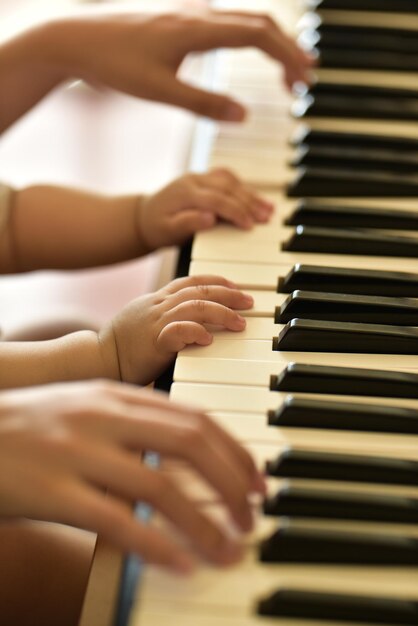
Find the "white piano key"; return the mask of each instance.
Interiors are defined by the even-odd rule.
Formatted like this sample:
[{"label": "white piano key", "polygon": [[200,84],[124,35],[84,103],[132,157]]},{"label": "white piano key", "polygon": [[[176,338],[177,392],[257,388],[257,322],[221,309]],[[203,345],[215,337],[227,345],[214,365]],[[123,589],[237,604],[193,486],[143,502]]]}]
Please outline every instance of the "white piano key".
[{"label": "white piano key", "polygon": [[414,367],[402,367],[396,357],[392,358],[386,357],[384,362],[376,355],[354,355],[343,354],[333,355],[329,354],[309,353],[295,354],[287,360],[285,353],[280,353],[282,358],[276,361],[268,360],[244,360],[240,354],[234,358],[216,357],[207,358],[201,350],[197,356],[191,348],[192,352],[181,353],[176,360],[174,375],[174,380],[179,382],[214,383],[234,385],[243,385],[268,387],[271,375],[278,375],[286,366],[290,362],[296,362],[305,364],[337,366],[395,371],[418,371],[418,364],[415,359]]},{"label": "white piano key", "polygon": [[[240,310],[240,314],[248,318],[256,317],[263,319],[252,320],[248,319],[246,329],[238,334],[236,332],[234,337],[240,340],[249,339],[268,339],[282,330],[283,325],[275,325],[273,319],[276,306],[280,306],[287,298],[289,294],[281,294],[266,290],[251,290],[249,289],[244,292],[250,295],[254,298],[254,306],[250,309]],[[220,329],[215,329],[213,333],[229,339],[232,338],[232,334]]]},{"label": "white piano key", "polygon": [[[261,387],[268,387],[272,375],[279,375],[288,363],[281,364],[270,361],[246,361],[242,359],[214,358],[207,358],[201,353],[201,357],[181,353],[177,358],[174,373],[174,380],[178,382],[205,383],[216,383],[228,385],[245,385]],[[309,365],[321,365],[336,366],[335,355],[311,352],[303,354],[297,362]],[[374,366],[387,371],[402,371],[409,372],[418,371],[418,362],[415,369],[401,368],[393,359],[389,362],[385,361],[385,365],[374,363]],[[349,355],[353,357],[350,361],[346,359],[349,367],[363,368],[368,369],[370,365],[368,359],[364,359],[364,355]]]},{"label": "white piano key", "polygon": [[252,241],[247,244],[243,243],[241,238],[232,238],[227,245],[218,245],[211,237],[203,239],[199,237],[194,242],[192,250],[192,259],[200,261],[223,261],[235,263],[242,262],[247,264],[288,265],[299,263],[332,267],[366,269],[378,269],[390,271],[405,271],[413,272],[417,270],[417,264],[416,259],[400,257],[388,257],[345,255],[301,252],[282,252],[278,242],[270,241]]},{"label": "white piano key", "polygon": [[249,361],[255,363],[259,361],[265,362],[269,361],[279,371],[289,363],[293,362],[323,364],[347,367],[357,367],[356,363],[362,363],[370,369],[390,369],[411,370],[417,369],[418,359],[416,355],[370,354],[324,353],[286,352],[272,350],[272,340],[246,340],[242,341],[230,340],[224,340],[216,337],[211,345],[203,347],[195,346],[187,347],[182,351],[182,355],[194,358],[221,359]]},{"label": "white piano key", "polygon": [[[414,409],[418,409],[418,399],[388,398],[364,396],[346,396],[319,394],[292,393],[271,391],[266,388],[247,386],[232,386],[225,384],[211,384],[187,382],[175,382],[172,386],[170,397],[175,401],[203,407],[206,411],[236,412],[240,414],[251,413],[262,413],[261,425],[265,425],[267,421],[266,415],[268,410],[274,410],[281,406],[288,397],[292,396],[304,399],[327,400],[384,406],[395,406]],[[418,442],[418,436],[408,435],[401,435],[400,439],[412,440],[409,445],[416,446]],[[332,438],[351,437],[352,433],[342,432],[337,434],[330,430]],[[296,429],[297,433],[306,429]],[[284,430],[271,427],[272,430]],[[395,436],[391,433],[390,439]],[[285,432],[292,430],[286,428]],[[373,434],[372,437],[379,436]]]},{"label": "white piano key", "polygon": [[377,71],[358,70],[323,68],[316,68],[315,73],[318,82],[324,83],[331,83],[346,86],[357,85],[371,87],[379,87],[409,90],[407,89],[418,90],[416,73],[408,73]]},{"label": "white piano key", "polygon": [[416,14],[385,12],[377,12],[322,9],[319,15],[314,13],[308,12],[304,14],[298,24],[298,28],[314,27],[323,21],[327,24],[339,25],[346,26],[351,25],[378,28],[383,28],[406,30],[418,30],[418,17]]},{"label": "white piano key", "polygon": [[[208,414],[223,428],[244,445],[250,443],[268,443],[274,445],[289,445],[293,448],[297,445],[302,446],[305,441],[311,445],[316,437],[325,451],[333,452],[336,446],[345,444],[348,431],[338,431],[288,428],[284,429],[268,426],[265,414],[259,414],[258,419],[246,419],[247,413],[235,411],[216,411],[208,410]],[[359,450],[367,451],[373,446],[384,454],[391,449],[401,449],[412,453],[418,442],[418,436],[398,435],[386,433],[349,432],[351,445]]]}]

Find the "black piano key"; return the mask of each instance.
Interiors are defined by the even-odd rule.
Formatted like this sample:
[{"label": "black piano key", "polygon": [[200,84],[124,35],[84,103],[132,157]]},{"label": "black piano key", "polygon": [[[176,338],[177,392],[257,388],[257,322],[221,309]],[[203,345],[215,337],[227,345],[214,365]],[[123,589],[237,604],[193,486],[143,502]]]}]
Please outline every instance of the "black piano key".
[{"label": "black piano key", "polygon": [[418,486],[418,465],[417,461],[362,455],[340,454],[334,453],[287,449],[280,454],[275,460],[266,462],[266,471],[268,475],[283,478],[302,478],[308,480],[322,480],[348,482],[370,483],[414,486]]},{"label": "black piano key", "polygon": [[264,599],[260,600],[257,607],[257,614],[268,617],[286,617],[311,620],[352,622],[401,625],[418,626],[418,603],[414,600],[389,598],[385,596],[350,595],[282,588]]},{"label": "black piano key", "polygon": [[337,490],[315,489],[304,487],[287,486],[280,489],[276,495],[266,499],[263,505],[263,510],[266,515],[278,517],[313,518],[364,521],[371,521],[385,523],[408,524],[418,524],[418,500],[414,498],[407,498],[396,496],[377,495],[368,493],[358,492],[345,493]]},{"label": "black piano key", "polygon": [[[286,225],[296,226],[296,225],[319,226],[330,228],[368,228],[402,230],[418,230],[418,210],[413,212],[399,209],[381,208],[358,206],[348,206],[337,201],[325,205],[322,201],[310,198],[300,201],[293,211],[285,221]],[[418,295],[418,291],[414,292]]]},{"label": "black piano key", "polygon": [[354,95],[347,93],[320,93],[316,95],[308,94],[299,98],[293,103],[291,110],[293,115],[298,118],[309,117],[337,117],[359,119],[365,118],[404,121],[418,121],[418,98],[394,98],[390,99],[383,94],[382,96]]},{"label": "black piano key", "polygon": [[292,232],[288,240],[281,242],[282,250],[290,252],[302,252],[334,254],[372,256],[405,257],[418,258],[418,237],[388,234],[369,229],[327,228],[299,225]]},{"label": "black piano key", "polygon": [[275,391],[347,395],[371,396],[382,397],[418,398],[418,374],[406,372],[377,370],[358,368],[336,367],[317,365],[309,365],[297,363],[289,363],[279,375],[272,375],[270,379],[270,390]]},{"label": "black piano key", "polygon": [[402,272],[391,272],[376,270],[365,270],[361,269],[325,267],[301,264],[296,264],[285,277],[278,279],[277,293],[290,293],[297,289],[303,289],[326,292],[406,297],[418,295],[418,274]]},{"label": "black piano key", "polygon": [[298,85],[295,88],[296,94],[301,97],[310,95],[314,98],[321,96],[332,96],[345,97],[351,99],[366,99],[375,98],[378,102],[385,100],[389,102],[400,101],[409,101],[415,103],[418,98],[418,84],[414,89],[411,85],[400,87],[392,87],[381,84],[370,85],[359,83],[340,83],[330,82],[319,79],[310,86]]},{"label": "black piano key", "polygon": [[393,51],[388,52],[380,50],[374,50],[369,48],[361,49],[342,49],[338,47],[325,47],[321,41],[318,48],[319,52],[319,66],[323,68],[353,69],[366,70],[381,70],[397,72],[418,72],[418,59],[415,53],[401,53]]},{"label": "black piano key", "polygon": [[337,401],[326,401],[288,396],[278,409],[268,411],[268,422],[270,426],[299,428],[341,430],[387,433],[409,434],[418,435],[418,410],[394,406],[379,405]]},{"label": "black piano key", "polygon": [[351,170],[335,167],[324,168],[313,166],[308,166],[297,171],[295,178],[289,185],[287,192],[289,197],[319,196],[328,197],[340,197],[344,196],[361,197],[418,197],[418,174],[372,171]]},{"label": "black piano key", "polygon": [[404,27],[390,26],[386,23],[374,24],[364,20],[360,23],[351,22],[347,20],[343,23],[335,21],[334,16],[325,12],[305,14],[301,30],[301,39],[308,43],[309,36],[316,36],[317,45],[327,48],[333,48],[341,50],[346,49],[348,53],[354,50],[362,49],[366,51],[371,51],[386,53],[400,53],[412,56],[418,52],[417,31],[412,20],[410,29],[407,25],[404,17]]},{"label": "black piano key", "polygon": [[418,300],[403,298],[392,298],[376,296],[325,293],[312,291],[294,290],[275,311],[275,323],[285,324],[296,318],[316,320],[344,321],[360,323],[383,324],[405,326],[418,326]]},{"label": "black piano key", "polygon": [[273,350],[294,352],[299,351],[307,352],[393,354],[409,354],[418,355],[418,327],[407,327],[387,325],[327,321],[296,318],[287,323],[278,336],[273,339]]},{"label": "black piano key", "polygon": [[[367,170],[374,170],[405,173],[413,173],[418,171],[418,151],[416,154],[409,152],[404,154],[397,151],[343,147],[343,148],[334,145],[324,146],[310,146],[302,144],[297,150],[289,163],[294,167],[302,167],[309,166],[321,168],[345,168],[352,171],[358,170],[362,171]],[[417,108],[417,120],[418,118],[418,106]]]},{"label": "black piano key", "polygon": [[318,529],[294,527],[290,524],[280,528],[270,537],[262,542],[260,546],[260,560],[264,562],[277,563],[292,563],[343,564],[397,566],[418,566],[418,540],[407,535],[386,535],[382,533],[366,533],[343,531],[334,531]]},{"label": "black piano key", "polygon": [[386,135],[381,135],[362,133],[349,133],[312,129],[307,125],[296,131],[290,142],[296,146],[301,144],[323,146],[332,145],[350,147],[359,147],[363,149],[397,150],[404,153],[411,152],[415,154],[418,152],[418,139]]},{"label": "black piano key", "polygon": [[418,13],[418,5],[416,0],[306,0],[305,5],[310,8],[315,9],[353,11],[374,11],[383,12],[406,13]]}]

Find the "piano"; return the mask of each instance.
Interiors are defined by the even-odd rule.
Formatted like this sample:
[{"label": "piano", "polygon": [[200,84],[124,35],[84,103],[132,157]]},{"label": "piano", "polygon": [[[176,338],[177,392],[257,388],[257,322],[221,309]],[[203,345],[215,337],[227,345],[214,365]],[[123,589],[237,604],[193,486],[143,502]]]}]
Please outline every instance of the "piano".
[{"label": "piano", "polygon": [[[250,292],[256,301],[243,334],[218,331],[211,347],[188,347],[177,358],[171,390],[173,400],[200,404],[250,450],[269,478],[266,502],[254,502],[256,529],[246,541],[247,553],[239,566],[221,571],[203,565],[193,578],[176,577],[151,566],[145,567],[137,582],[127,561],[115,624],[133,626],[311,626],[318,624],[418,624],[418,85],[418,0],[309,0],[303,1],[220,2],[222,8],[267,10],[289,29],[298,32],[301,43],[318,51],[319,63],[314,84],[289,95],[278,81],[278,67],[253,50],[219,53],[213,62],[214,87],[232,92],[250,106],[253,114],[243,126],[203,122],[198,133],[200,165],[231,168],[275,201],[277,209],[271,223],[241,233],[225,223],[194,238],[188,272],[222,274]],[[211,516],[223,518],[224,512],[211,489],[175,461],[163,465]]]}]

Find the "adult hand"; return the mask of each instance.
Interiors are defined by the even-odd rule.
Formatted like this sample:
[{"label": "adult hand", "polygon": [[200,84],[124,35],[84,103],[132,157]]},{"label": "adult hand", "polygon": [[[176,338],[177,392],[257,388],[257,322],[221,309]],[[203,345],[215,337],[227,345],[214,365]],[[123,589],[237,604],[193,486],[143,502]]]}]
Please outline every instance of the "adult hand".
[{"label": "adult hand", "polygon": [[[201,475],[220,495],[237,527],[246,532],[253,525],[249,497],[251,492],[264,492],[264,483],[249,454],[224,431],[200,411],[167,402],[164,395],[117,383],[95,381],[38,387],[0,393],[0,516],[4,518],[22,517],[59,522],[99,532],[106,539],[124,552],[133,551],[148,561],[187,573],[194,567],[194,551],[216,565],[228,565],[239,559],[241,552],[240,544],[230,539],[224,528],[215,524],[166,474],[142,464],[139,453],[145,450],[152,450],[182,460]],[[129,501],[141,501],[149,503],[174,525],[188,540],[188,545],[181,545],[165,532],[143,524],[134,518]]]},{"label": "adult hand", "polygon": [[229,97],[208,92],[184,83],[176,75],[181,62],[190,53],[222,48],[256,47],[284,66],[286,84],[289,88],[297,81],[309,82],[309,71],[313,63],[312,58],[299,48],[292,38],[283,32],[277,23],[269,15],[237,12],[209,12],[202,16],[182,14],[168,14],[156,16],[146,16],[135,14],[90,14],[51,22],[48,29],[50,45],[45,48],[54,67],[63,67],[71,75],[139,97],[171,104],[217,120],[240,121],[246,116],[244,107]]}]

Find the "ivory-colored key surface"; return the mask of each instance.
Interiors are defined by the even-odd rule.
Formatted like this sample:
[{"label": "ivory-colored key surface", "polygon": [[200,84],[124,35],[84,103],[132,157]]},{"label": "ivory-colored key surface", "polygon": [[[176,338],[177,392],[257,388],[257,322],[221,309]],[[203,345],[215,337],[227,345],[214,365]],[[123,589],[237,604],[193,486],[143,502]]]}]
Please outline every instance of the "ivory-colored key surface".
[{"label": "ivory-colored key surface", "polygon": [[344,86],[354,86],[381,87],[391,89],[417,90],[417,78],[415,73],[401,73],[397,72],[375,71],[325,68],[318,67],[315,71],[316,76],[319,83],[327,83]]},{"label": "ivory-colored key surface", "polygon": [[412,370],[417,369],[418,361],[418,355],[387,355],[381,354],[315,353],[272,351],[272,341],[256,340],[248,340],[240,341],[224,339],[216,337],[211,345],[203,347],[193,346],[185,349],[182,354],[184,355],[210,359],[213,358],[239,360],[255,362],[260,361],[270,361],[272,366],[280,369],[289,363],[295,362],[306,363],[327,364],[335,366],[356,367],[355,363],[363,363],[365,367],[372,369],[405,369]]},{"label": "ivory-colored key surface", "polygon": [[[386,406],[391,406],[418,409],[418,399],[373,397],[365,396],[346,396],[322,394],[314,394],[294,392],[281,392],[271,391],[266,388],[246,386],[237,386],[232,389],[229,385],[183,382],[175,382],[171,389],[171,398],[179,402],[200,406],[208,411],[214,411],[247,413],[258,413],[266,416],[268,410],[273,410],[280,406],[289,395],[303,399],[327,400]],[[418,444],[418,439],[415,439],[414,445]]]},{"label": "ivory-colored key surface", "polygon": [[[281,353],[281,360],[245,360],[239,357],[233,358],[223,358],[205,357],[203,351],[199,351],[199,355],[195,354],[194,347],[185,353],[181,353],[176,360],[174,375],[174,380],[180,382],[196,382],[235,385],[242,385],[268,387],[271,375],[279,375],[288,364],[294,361],[300,363],[315,365],[339,366],[372,369],[413,372],[418,370],[418,360],[415,361],[415,367],[401,367],[397,362],[397,357],[385,359],[384,365],[378,355],[350,355],[344,354],[336,355],[312,353],[295,354],[287,359],[285,353]],[[235,390],[231,389],[232,395]]]},{"label": "ivory-colored key surface", "polygon": [[288,265],[299,263],[340,267],[350,267],[362,269],[379,269],[391,271],[417,271],[417,263],[415,259],[399,257],[387,257],[308,253],[282,252],[279,242],[269,241],[252,241],[247,243],[237,239],[228,241],[228,245],[221,245],[211,240],[196,238],[192,251],[192,259],[202,261],[222,261],[235,263],[242,262],[247,264]]},{"label": "ivory-colored key surface", "polygon": [[[280,262],[273,264],[220,261],[192,260],[189,274],[195,276],[207,274],[212,275],[220,275],[234,282],[242,289],[261,290],[277,290],[279,279],[283,279],[292,269],[294,265]],[[328,261],[328,257],[324,255],[317,255],[315,261],[310,263],[318,266],[357,269],[382,270],[392,271],[389,266],[392,260],[396,266],[397,259],[385,259],[387,267],[381,267],[374,257],[370,257],[368,266],[364,257],[353,257],[349,259],[345,256],[339,257],[333,256],[332,263]],[[418,273],[418,263],[413,259],[409,259],[409,266],[406,262],[402,271],[413,273]]]}]

